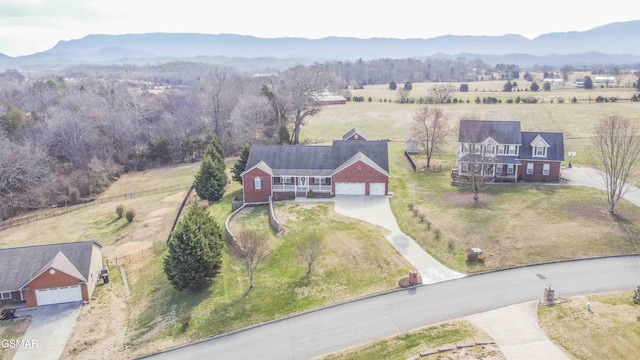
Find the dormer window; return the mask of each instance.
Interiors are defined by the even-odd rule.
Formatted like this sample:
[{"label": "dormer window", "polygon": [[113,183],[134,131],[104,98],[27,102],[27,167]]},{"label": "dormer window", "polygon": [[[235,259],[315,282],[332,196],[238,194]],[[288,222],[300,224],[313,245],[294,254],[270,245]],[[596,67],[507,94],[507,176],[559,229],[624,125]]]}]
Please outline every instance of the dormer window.
[{"label": "dormer window", "polygon": [[532,145],[532,156],[535,157],[547,157],[547,153],[548,149],[550,146],[539,134],[530,144],[531,147]]},{"label": "dormer window", "polygon": [[534,148],[534,152],[533,150],[534,157],[546,157],[547,147],[543,146],[537,146],[535,147]]}]

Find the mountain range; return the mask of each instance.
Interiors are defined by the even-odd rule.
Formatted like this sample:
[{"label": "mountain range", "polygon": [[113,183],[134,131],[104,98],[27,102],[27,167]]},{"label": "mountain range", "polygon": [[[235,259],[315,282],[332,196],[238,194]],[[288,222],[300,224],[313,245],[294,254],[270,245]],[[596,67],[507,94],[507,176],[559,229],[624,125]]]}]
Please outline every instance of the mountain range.
[{"label": "mountain range", "polygon": [[164,33],[110,35],[89,35],[79,39],[59,42],[50,50],[25,56],[11,57],[0,54],[0,67],[40,67],[78,64],[147,63],[157,63],[180,60],[226,63],[233,64],[251,59],[250,63],[266,62],[273,65],[333,60],[346,61],[367,60],[383,58],[424,58],[433,57],[479,59],[491,64],[498,63],[512,63],[527,67],[535,64],[558,66],[569,64],[577,67],[598,64],[640,64],[640,20],[608,24],[581,32],[577,31],[545,34],[532,39],[512,34],[500,36],[460,36],[449,35],[425,39],[416,39],[330,37],[319,39],[311,39],[290,37],[280,38],[267,38],[230,34]]}]

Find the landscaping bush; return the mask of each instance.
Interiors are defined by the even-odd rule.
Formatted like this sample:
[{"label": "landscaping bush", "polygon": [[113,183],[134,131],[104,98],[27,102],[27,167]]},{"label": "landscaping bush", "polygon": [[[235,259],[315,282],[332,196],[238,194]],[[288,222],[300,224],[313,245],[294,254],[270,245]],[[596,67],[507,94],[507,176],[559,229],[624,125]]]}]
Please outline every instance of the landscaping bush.
[{"label": "landscaping bush", "polygon": [[410,284],[409,277],[407,276],[402,278],[401,278],[398,283],[398,284],[401,288],[405,288],[411,286]]},{"label": "landscaping bush", "polygon": [[466,251],[466,261],[469,262],[476,262],[477,260],[477,256],[475,252],[470,248],[469,247]]},{"label": "landscaping bush", "polygon": [[640,284],[635,291],[634,294],[633,299],[633,303],[637,305],[640,305]]},{"label": "landscaping bush", "polygon": [[127,209],[125,216],[127,220],[129,223],[133,221],[136,215],[135,211],[131,209],[129,209],[128,211]]},{"label": "landscaping bush", "polygon": [[124,216],[125,209],[123,205],[121,204],[120,204],[116,206],[116,210],[115,210],[119,220],[120,219]]}]

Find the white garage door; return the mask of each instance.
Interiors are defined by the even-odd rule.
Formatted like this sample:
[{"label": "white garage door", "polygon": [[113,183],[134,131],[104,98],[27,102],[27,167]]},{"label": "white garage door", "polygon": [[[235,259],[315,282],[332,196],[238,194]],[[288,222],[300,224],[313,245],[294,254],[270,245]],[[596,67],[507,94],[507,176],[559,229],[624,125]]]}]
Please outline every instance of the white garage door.
[{"label": "white garage door", "polygon": [[365,195],[365,183],[353,183],[341,182],[337,182],[335,190],[337,195]]},{"label": "white garage door", "polygon": [[370,195],[385,195],[385,190],[386,188],[385,183],[370,183]]},{"label": "white garage door", "polygon": [[37,289],[36,292],[37,305],[43,305],[63,303],[69,302],[82,301],[82,294],[81,289],[79,285],[72,286],[54,288],[42,289]]}]

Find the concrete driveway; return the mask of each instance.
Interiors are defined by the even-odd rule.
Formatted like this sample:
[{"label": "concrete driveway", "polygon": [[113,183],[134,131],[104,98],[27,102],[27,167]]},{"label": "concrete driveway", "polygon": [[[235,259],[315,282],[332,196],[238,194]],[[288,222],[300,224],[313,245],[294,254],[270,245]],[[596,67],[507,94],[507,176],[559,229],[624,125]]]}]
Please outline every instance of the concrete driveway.
[{"label": "concrete driveway", "polygon": [[399,227],[395,217],[391,210],[388,197],[381,196],[338,195],[333,198],[335,205],[335,211],[340,214],[368,222],[372,224],[380,226],[391,232],[385,236],[396,250],[416,269],[420,272],[424,284],[429,284],[459,278],[466,275],[447,268],[436,260],[411,238],[402,232]]},{"label": "concrete driveway", "polygon": [[35,308],[16,311],[16,316],[31,316],[31,321],[23,339],[28,341],[38,346],[18,348],[14,356],[13,360],[56,360],[60,358],[67,342],[73,330],[83,302],[70,303],[42,306]]},{"label": "concrete driveway", "polygon": [[[575,186],[580,186],[589,187],[606,191],[606,187],[601,172],[597,169],[585,167],[574,167],[570,168],[562,168],[562,177],[567,179],[566,185]],[[640,189],[628,184],[628,188],[625,194],[623,194],[623,198],[640,207]]]}]

